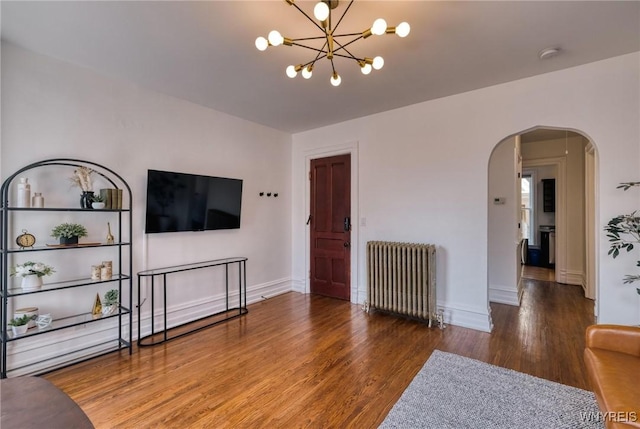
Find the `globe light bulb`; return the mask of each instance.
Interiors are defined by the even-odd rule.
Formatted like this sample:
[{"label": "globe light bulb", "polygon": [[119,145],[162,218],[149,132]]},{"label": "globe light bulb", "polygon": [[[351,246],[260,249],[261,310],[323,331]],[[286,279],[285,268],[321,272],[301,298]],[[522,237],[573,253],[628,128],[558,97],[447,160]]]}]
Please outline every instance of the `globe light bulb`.
[{"label": "globe light bulb", "polygon": [[289,65],[286,69],[286,73],[288,77],[293,78],[295,78],[297,75],[296,67],[293,65]]},{"label": "globe light bulb", "polygon": [[278,46],[283,43],[284,39],[282,35],[276,30],[272,30],[268,35],[268,42],[273,46]]},{"label": "globe light bulb", "polygon": [[257,38],[255,42],[255,45],[258,50],[263,51],[267,49],[269,43],[267,39],[261,36]]},{"label": "globe light bulb", "polygon": [[336,73],[334,73],[331,78],[330,81],[332,85],[336,87],[340,85],[341,81],[341,77]]},{"label": "globe light bulb", "polygon": [[381,18],[375,20],[371,28],[371,33],[375,35],[380,35],[385,34],[387,28],[387,24],[385,20]]},{"label": "globe light bulb", "polygon": [[324,21],[328,18],[330,11],[329,7],[326,2],[320,1],[315,5],[314,10],[314,17],[320,21]]},{"label": "globe light bulb", "polygon": [[308,79],[311,78],[312,74],[312,70],[311,66],[309,66],[304,68],[303,68],[301,73],[304,79]]},{"label": "globe light bulb", "polygon": [[366,64],[360,68],[362,69],[361,70],[362,74],[367,75],[372,71],[372,67],[371,64]]},{"label": "globe light bulb", "polygon": [[396,33],[398,36],[403,38],[407,36],[410,32],[410,26],[407,22],[403,22],[396,26]]},{"label": "globe light bulb", "polygon": [[380,56],[378,56],[373,59],[373,64],[372,64],[374,69],[379,70],[384,66],[384,59]]}]

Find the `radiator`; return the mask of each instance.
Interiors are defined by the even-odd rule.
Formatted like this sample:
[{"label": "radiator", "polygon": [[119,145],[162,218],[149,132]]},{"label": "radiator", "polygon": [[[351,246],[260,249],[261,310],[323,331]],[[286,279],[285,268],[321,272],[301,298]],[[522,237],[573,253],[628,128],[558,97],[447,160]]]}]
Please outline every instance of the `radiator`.
[{"label": "radiator", "polygon": [[435,245],[423,244],[372,241],[367,243],[367,272],[368,276],[367,291],[367,300],[364,308],[368,312],[374,309],[426,321],[431,328],[433,320],[439,320],[436,310],[435,265]]}]

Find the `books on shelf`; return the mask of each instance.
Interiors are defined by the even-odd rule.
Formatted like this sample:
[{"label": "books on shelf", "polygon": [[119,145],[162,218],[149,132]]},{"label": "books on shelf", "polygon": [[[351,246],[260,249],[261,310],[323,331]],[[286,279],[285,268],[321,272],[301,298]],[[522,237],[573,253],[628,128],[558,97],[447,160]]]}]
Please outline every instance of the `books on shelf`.
[{"label": "books on shelf", "polygon": [[108,188],[100,189],[100,196],[104,199],[105,205],[105,209],[122,209],[123,201],[123,190],[121,189]]}]

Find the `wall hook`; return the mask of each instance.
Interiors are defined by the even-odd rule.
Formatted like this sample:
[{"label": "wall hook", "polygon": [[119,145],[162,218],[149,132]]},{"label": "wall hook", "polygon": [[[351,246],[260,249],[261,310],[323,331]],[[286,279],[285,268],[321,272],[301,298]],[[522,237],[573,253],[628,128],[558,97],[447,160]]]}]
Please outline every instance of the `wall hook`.
[{"label": "wall hook", "polygon": [[264,196],[264,192],[260,192],[259,195],[259,196],[263,197],[261,196]]}]

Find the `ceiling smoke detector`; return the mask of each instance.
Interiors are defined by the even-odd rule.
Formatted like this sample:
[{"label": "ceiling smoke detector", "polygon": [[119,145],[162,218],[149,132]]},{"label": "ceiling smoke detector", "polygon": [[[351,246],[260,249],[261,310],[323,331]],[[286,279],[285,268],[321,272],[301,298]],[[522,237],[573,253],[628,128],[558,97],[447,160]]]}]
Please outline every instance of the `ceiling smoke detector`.
[{"label": "ceiling smoke detector", "polygon": [[540,51],[539,54],[539,58],[542,60],[551,58],[557,56],[560,52],[560,48],[554,47],[550,47],[552,48],[547,48]]}]

